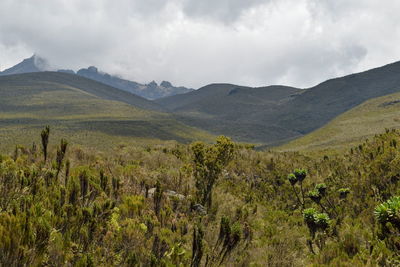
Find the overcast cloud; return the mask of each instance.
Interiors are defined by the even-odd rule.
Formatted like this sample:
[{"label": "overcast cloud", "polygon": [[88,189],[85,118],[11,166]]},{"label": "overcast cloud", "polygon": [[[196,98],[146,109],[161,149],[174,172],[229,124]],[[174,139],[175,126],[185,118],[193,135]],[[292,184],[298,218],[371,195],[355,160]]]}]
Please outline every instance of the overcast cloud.
[{"label": "overcast cloud", "polygon": [[364,70],[400,60],[400,1],[395,0],[198,0],[6,0],[0,0],[0,69],[5,69],[36,53],[47,59],[56,68],[68,68],[75,69],[95,65],[101,70],[140,82],[169,80],[175,84],[197,88],[212,82],[227,82],[255,86],[274,84],[284,84],[306,88],[329,78]]}]

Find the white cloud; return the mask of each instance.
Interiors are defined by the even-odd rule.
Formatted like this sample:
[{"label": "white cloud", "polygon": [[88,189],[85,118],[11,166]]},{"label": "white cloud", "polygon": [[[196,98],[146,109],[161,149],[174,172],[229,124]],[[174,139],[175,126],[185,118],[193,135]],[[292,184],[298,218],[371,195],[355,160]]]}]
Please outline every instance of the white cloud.
[{"label": "white cloud", "polygon": [[94,64],[102,70],[141,82],[168,80],[179,85],[198,87],[213,82],[226,82],[257,86],[279,83],[302,87],[310,86],[329,78],[386,64],[400,59],[400,48],[397,44],[400,40],[399,19],[400,2],[393,0],[382,1],[372,0],[359,1],[355,0],[202,0],[130,0],[111,1],[107,0],[44,0],[38,1],[16,0],[1,0],[0,5],[0,68],[4,69],[36,52],[46,58],[57,67],[76,69]]}]

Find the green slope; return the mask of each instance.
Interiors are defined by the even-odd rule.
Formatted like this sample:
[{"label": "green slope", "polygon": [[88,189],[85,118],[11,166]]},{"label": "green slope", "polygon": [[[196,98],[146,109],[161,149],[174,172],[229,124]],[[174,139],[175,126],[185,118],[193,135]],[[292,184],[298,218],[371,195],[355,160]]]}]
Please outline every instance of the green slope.
[{"label": "green slope", "polygon": [[302,90],[294,88],[281,86],[272,86],[260,88],[251,88],[227,84],[220,84],[210,85],[188,94],[161,99],[156,102],[173,111],[183,122],[202,128],[218,134],[223,134],[235,137],[236,140],[274,145],[280,144],[309,133],[321,127],[339,115],[370,99],[394,93],[400,92],[400,61],[379,68],[326,81],[311,88]]},{"label": "green slope", "polygon": [[386,128],[400,128],[400,93],[396,93],[385,96],[376,98],[369,100],[358,106],[342,114],[323,127],[305,136],[280,147],[277,149],[282,151],[293,150],[313,150],[336,149],[347,148],[360,142],[365,139],[380,133]]},{"label": "green slope", "polygon": [[[11,144],[20,143],[28,146],[33,137],[37,137],[40,130],[44,125],[50,125],[53,130],[53,136],[58,137],[68,136],[75,143],[85,145],[91,145],[103,148],[123,142],[128,143],[144,141],[148,142],[159,140],[176,140],[180,142],[187,142],[197,139],[207,140],[212,137],[207,133],[185,125],[177,121],[168,114],[144,109],[133,106],[137,102],[139,106],[148,106],[157,109],[157,105],[144,99],[98,83],[75,75],[50,73],[26,74],[0,77],[0,146],[2,150]],[[124,102],[118,101],[123,98]]]},{"label": "green slope", "polygon": [[274,113],[280,105],[284,105],[297,95],[302,93],[302,90],[295,88],[283,86],[273,86],[253,88],[228,84],[211,84],[193,92],[161,99],[155,101],[173,112],[178,119],[186,123],[212,132],[216,134],[223,134],[228,135],[239,141],[252,142],[266,142],[279,140],[282,138],[288,138],[299,134],[286,128],[272,123],[264,124],[264,117]]}]

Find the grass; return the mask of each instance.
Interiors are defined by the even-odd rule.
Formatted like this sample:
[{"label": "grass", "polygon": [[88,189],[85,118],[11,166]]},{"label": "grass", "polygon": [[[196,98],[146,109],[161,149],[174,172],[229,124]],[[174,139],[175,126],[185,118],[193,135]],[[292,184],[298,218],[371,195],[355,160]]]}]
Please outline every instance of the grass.
[{"label": "grass", "polygon": [[164,113],[142,109],[119,101],[105,99],[75,87],[59,83],[39,81],[34,81],[26,84],[0,84],[0,135],[1,139],[0,150],[5,151],[11,149],[16,143],[27,146],[32,145],[32,140],[37,140],[38,134],[44,125],[50,125],[56,140],[64,136],[76,144],[96,147],[103,150],[121,143],[129,144],[152,143],[170,140],[186,143],[196,139],[208,141],[213,138],[210,134],[179,122],[174,119],[169,115]]},{"label": "grass", "polygon": [[353,146],[361,141],[371,137],[381,132],[385,128],[400,128],[400,102],[396,102],[400,99],[400,93],[396,93],[389,95],[372,99],[342,114],[321,128],[303,137],[292,141],[287,144],[281,146],[276,150],[283,151],[306,151],[335,150],[341,150]]}]

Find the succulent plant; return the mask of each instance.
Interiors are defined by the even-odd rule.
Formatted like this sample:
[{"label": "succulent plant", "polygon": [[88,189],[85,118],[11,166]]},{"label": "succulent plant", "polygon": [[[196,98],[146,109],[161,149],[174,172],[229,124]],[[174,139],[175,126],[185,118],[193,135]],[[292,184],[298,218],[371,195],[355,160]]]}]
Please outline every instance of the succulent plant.
[{"label": "succulent plant", "polygon": [[330,220],[329,216],[325,213],[318,213],[314,215],[315,222],[318,228],[322,230],[326,230],[329,226],[330,222]]},{"label": "succulent plant", "polygon": [[295,185],[298,181],[296,176],[292,173],[290,174],[289,174],[287,178],[291,184],[291,185]]},{"label": "succulent plant", "polygon": [[322,197],[326,195],[327,187],[325,183],[319,183],[321,184],[317,184],[315,187],[315,190],[318,191],[319,195]]},{"label": "succulent plant", "polygon": [[299,182],[301,182],[305,179],[307,175],[307,171],[304,169],[295,169],[293,173],[296,177]]},{"label": "succulent plant", "polygon": [[325,213],[319,213],[316,209],[312,208],[308,208],[303,211],[303,216],[304,220],[308,227],[313,238],[318,229],[319,230],[323,231],[328,228],[330,224],[330,220],[329,216]]},{"label": "succulent plant", "polygon": [[313,190],[308,193],[308,197],[313,201],[316,203],[320,203],[320,201],[322,197],[319,191],[315,189]]},{"label": "succulent plant", "polygon": [[312,208],[308,208],[303,211],[303,217],[305,221],[307,224],[312,223],[316,222],[315,221],[315,215],[318,213],[316,209]]},{"label": "succulent plant", "polygon": [[376,218],[381,224],[385,224],[388,222],[392,223],[397,226],[400,227],[400,196],[396,196],[377,206],[375,209],[374,213]]}]

